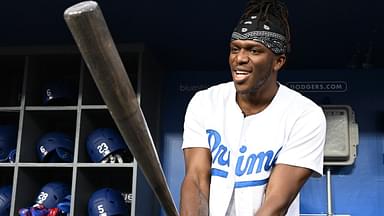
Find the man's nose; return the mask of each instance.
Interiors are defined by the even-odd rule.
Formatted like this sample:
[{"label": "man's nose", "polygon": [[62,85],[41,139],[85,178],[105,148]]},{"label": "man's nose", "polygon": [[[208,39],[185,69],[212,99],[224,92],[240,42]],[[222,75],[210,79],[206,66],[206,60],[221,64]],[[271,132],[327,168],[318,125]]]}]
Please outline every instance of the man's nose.
[{"label": "man's nose", "polygon": [[237,56],[237,60],[239,64],[241,64],[248,63],[249,59],[249,56],[247,51],[243,49],[241,49],[238,54]]}]

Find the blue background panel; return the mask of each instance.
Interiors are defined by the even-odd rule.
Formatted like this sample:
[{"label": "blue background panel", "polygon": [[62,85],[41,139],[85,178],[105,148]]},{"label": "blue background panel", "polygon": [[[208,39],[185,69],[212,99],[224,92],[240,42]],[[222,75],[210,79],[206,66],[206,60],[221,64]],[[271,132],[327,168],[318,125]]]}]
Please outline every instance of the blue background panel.
[{"label": "blue background panel", "polygon": [[[310,98],[320,105],[324,104],[335,105],[348,105],[352,107],[359,127],[359,136],[358,155],[354,165],[342,167],[331,167],[331,180],[333,200],[333,214],[347,214],[355,216],[373,216],[384,215],[384,194],[384,106],[384,96],[382,88],[384,79],[384,69],[357,70],[339,69],[341,70],[291,70],[281,71],[279,75],[280,82],[299,91],[304,95]],[[181,146],[184,115],[188,102],[196,91],[217,83],[231,80],[229,71],[185,71],[167,73],[163,98],[162,113],[162,140],[160,154],[165,174],[177,206],[179,206],[180,188],[184,173],[184,164]],[[326,177],[311,177],[301,190],[301,213],[310,214],[327,213]],[[311,86],[307,84],[317,84],[317,86]],[[322,85],[321,89],[318,84]]]}]

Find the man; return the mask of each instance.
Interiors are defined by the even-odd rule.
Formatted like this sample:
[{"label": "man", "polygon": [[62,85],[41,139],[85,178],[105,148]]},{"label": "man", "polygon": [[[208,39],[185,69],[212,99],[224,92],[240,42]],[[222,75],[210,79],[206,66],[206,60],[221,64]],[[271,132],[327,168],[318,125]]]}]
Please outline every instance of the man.
[{"label": "man", "polygon": [[323,150],[325,139],[326,124],[324,115],[320,107],[307,98],[281,84],[277,80],[278,71],[284,66],[290,45],[290,34],[286,6],[281,2],[270,0],[250,0],[240,21],[233,33],[230,45],[229,63],[234,81],[217,85],[205,90],[197,92],[188,105],[184,123],[183,146],[186,172],[181,189],[181,215],[244,216],[271,216],[280,215],[299,216],[299,191],[307,179],[314,173],[322,175],[323,163]]}]

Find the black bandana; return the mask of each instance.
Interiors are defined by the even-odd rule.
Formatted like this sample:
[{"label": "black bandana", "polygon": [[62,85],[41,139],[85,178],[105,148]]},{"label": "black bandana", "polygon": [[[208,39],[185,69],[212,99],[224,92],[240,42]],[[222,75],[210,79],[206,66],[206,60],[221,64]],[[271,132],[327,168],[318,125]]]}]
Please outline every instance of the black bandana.
[{"label": "black bandana", "polygon": [[258,20],[258,16],[250,16],[250,17],[242,20],[241,19],[239,23],[232,33],[232,40],[253,40],[261,43],[271,50],[274,54],[282,54],[287,53],[288,49],[288,43],[286,38],[282,30],[274,19],[263,21]]}]

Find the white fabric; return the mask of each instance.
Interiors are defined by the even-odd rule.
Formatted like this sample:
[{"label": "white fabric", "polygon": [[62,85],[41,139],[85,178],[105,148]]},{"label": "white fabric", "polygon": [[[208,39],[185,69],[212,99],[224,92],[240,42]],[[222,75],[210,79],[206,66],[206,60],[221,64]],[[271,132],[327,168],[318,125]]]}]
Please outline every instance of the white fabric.
[{"label": "white fabric", "polygon": [[[210,216],[222,216],[226,214],[233,192],[234,197],[233,202],[237,216],[253,216],[262,203],[265,189],[273,164],[285,164],[309,168],[322,175],[323,163],[323,148],[325,140],[325,117],[320,107],[305,97],[281,84],[276,95],[266,109],[255,115],[244,117],[235,99],[236,92],[233,82],[227,82],[196,93],[189,103],[185,117],[182,148],[201,147],[210,149],[212,154],[210,197]],[[295,200],[291,205],[287,215],[292,216],[299,215],[299,200],[297,196]]]}]

